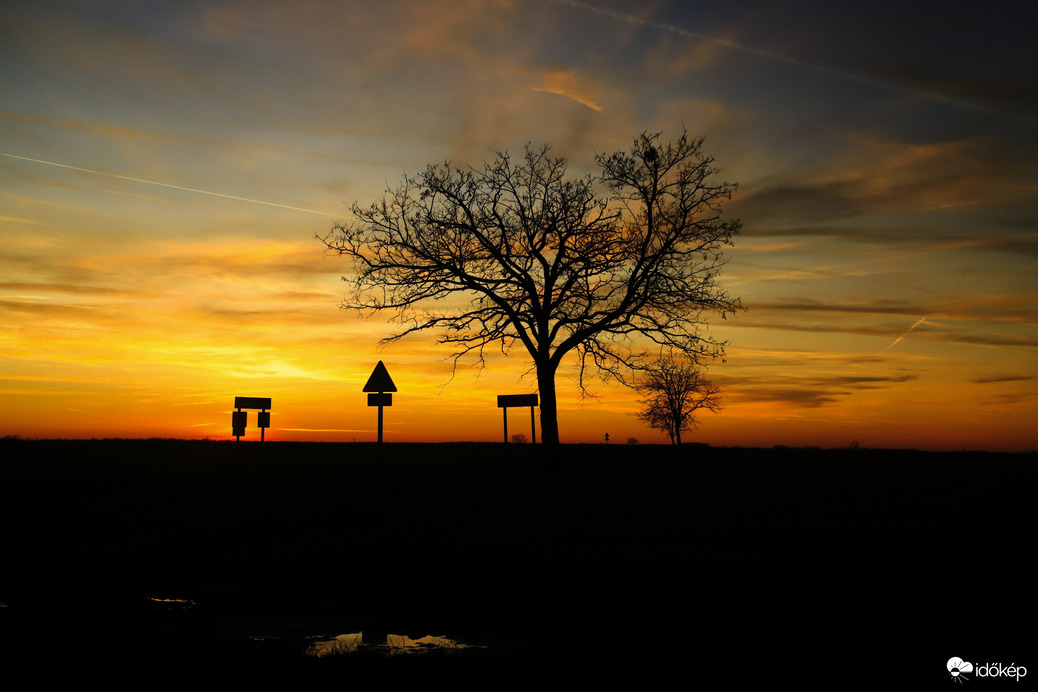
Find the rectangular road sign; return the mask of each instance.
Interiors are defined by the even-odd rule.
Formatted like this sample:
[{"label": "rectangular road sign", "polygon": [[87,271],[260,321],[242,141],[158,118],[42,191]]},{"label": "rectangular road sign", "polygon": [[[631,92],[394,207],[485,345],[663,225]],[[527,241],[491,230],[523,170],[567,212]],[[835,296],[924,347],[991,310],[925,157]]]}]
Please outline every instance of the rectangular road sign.
[{"label": "rectangular road sign", "polygon": [[243,411],[234,411],[232,414],[232,435],[236,437],[244,436],[247,425],[247,412]]},{"label": "rectangular road sign", "polygon": [[367,405],[370,407],[379,406],[392,406],[392,393],[368,393],[368,401]]},{"label": "rectangular road sign", "polygon": [[260,409],[265,410],[271,408],[271,398],[253,397],[235,397],[235,408],[244,409]]},{"label": "rectangular road sign", "polygon": [[497,400],[497,406],[501,408],[527,406],[538,406],[538,394],[521,394],[519,395],[498,395]]}]

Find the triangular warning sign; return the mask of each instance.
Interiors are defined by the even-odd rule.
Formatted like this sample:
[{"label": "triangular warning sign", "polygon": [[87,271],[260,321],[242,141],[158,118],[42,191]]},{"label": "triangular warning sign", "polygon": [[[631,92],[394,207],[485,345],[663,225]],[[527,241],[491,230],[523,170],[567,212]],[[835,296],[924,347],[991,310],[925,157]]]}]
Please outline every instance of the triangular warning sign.
[{"label": "triangular warning sign", "polygon": [[397,389],[387,370],[382,361],[379,360],[362,391],[366,393],[381,392],[396,392]]}]

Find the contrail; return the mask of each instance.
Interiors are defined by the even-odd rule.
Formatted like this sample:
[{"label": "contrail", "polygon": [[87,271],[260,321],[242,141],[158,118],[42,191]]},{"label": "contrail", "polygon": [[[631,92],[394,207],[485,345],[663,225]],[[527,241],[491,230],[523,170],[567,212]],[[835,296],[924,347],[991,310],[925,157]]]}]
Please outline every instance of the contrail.
[{"label": "contrail", "polygon": [[900,336],[883,350],[884,352],[887,351],[898,343],[919,326],[923,324],[927,320],[927,316],[920,319],[908,329]]},{"label": "contrail", "polygon": [[280,208],[325,216],[339,219],[342,215],[266,201],[181,186],[101,171],[32,158],[3,153],[2,156],[42,164],[135,182],[148,184],[183,191]]},{"label": "contrail", "polygon": [[963,108],[982,111],[1006,117],[1020,118],[1033,121],[1033,117],[1011,113],[978,103],[903,85],[892,81],[873,78],[862,74],[803,61],[789,56],[757,48],[726,39],[713,37],[671,24],[653,21],[613,10],[591,6],[577,0],[550,0],[555,3],[580,9],[623,22],[639,25],[685,37],[698,39],[734,50],[782,62],[802,68],[836,76],[872,86],[895,90],[910,95],[950,104]]},{"label": "contrail", "polygon": [[[958,292],[962,282],[968,271],[977,253],[979,247],[975,246],[973,252],[962,273],[949,300],[950,301],[954,299]],[[914,324],[893,342],[884,349],[884,353],[903,339],[910,333],[927,320],[927,317],[923,317]]]},{"label": "contrail", "polygon": [[808,68],[859,79],[859,76],[833,69],[809,64],[787,56],[755,48],[729,40],[713,37],[670,24],[652,21],[617,11],[596,7],[574,0],[552,0],[557,3],[584,10],[622,22],[647,26],[654,29],[690,38],[700,39],[717,45]]},{"label": "contrail", "polygon": [[979,248],[975,246],[970,258],[965,267],[961,276],[960,277],[952,294],[951,299],[954,299],[958,292],[962,282],[972,263],[976,255]]}]

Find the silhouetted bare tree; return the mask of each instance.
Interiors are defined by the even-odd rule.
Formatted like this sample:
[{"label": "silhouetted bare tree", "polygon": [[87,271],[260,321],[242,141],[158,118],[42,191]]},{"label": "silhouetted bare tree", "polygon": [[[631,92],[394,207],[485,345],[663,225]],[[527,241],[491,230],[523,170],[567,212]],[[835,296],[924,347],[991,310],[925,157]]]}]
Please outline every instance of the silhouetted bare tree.
[{"label": "silhouetted bare tree", "polygon": [[527,148],[521,162],[501,152],[481,169],[431,165],[418,175],[404,175],[401,184],[369,207],[352,206],[353,222],[337,224],[322,239],[330,251],[353,259],[353,273],[343,277],[352,287],[341,307],[363,311],[390,311],[403,328],[385,342],[428,329],[443,330],[438,342],[455,346],[454,359],[474,353],[482,363],[485,348],[496,343],[505,354],[518,342],[528,351],[538,382],[543,443],[558,444],[555,374],[564,358],[573,352],[579,360],[582,392],[588,372],[629,384],[631,369],[638,369],[645,346],[673,348],[695,360],[723,355],[724,344],[699,332],[709,313],[724,316],[742,307],[716,284],[718,270],[724,263],[722,252],[739,230],[739,221],[722,219],[722,207],[737,185],[713,179],[718,172],[698,141],[683,134],[673,143],[660,144],[659,135],[641,134],[630,151],[596,157],[601,171],[598,177],[568,178],[566,160],[549,155],[549,147]]},{"label": "silhouetted bare tree", "polygon": [[681,445],[681,432],[695,429],[697,425],[696,416],[698,411],[705,410],[716,412],[721,409],[720,389],[705,377],[700,367],[693,361],[685,357],[671,354],[645,368],[635,387],[644,397],[639,418],[652,428],[667,432],[673,444]]}]

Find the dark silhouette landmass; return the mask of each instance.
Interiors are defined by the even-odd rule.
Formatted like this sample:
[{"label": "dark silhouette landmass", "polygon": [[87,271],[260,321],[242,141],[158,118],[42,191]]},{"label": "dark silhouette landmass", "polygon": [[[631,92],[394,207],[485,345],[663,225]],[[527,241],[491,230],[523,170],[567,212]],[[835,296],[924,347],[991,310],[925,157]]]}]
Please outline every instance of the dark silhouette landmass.
[{"label": "dark silhouette landmass", "polygon": [[[677,675],[694,687],[733,689],[752,685],[860,687],[882,680],[890,688],[946,683],[945,663],[951,655],[1032,664],[1024,647],[1035,627],[1035,455],[808,449],[720,449],[697,445],[580,445],[559,447],[550,460],[534,445],[250,443],[151,441],[4,441],[0,466],[0,660],[9,671],[28,669],[36,681],[129,681],[147,689],[180,688],[195,681],[306,686],[360,681],[442,683],[491,689],[551,681],[573,686],[605,679],[650,688]],[[446,637],[473,645],[467,649],[396,658],[362,651],[318,658],[304,655],[316,638],[357,632]]]}]

